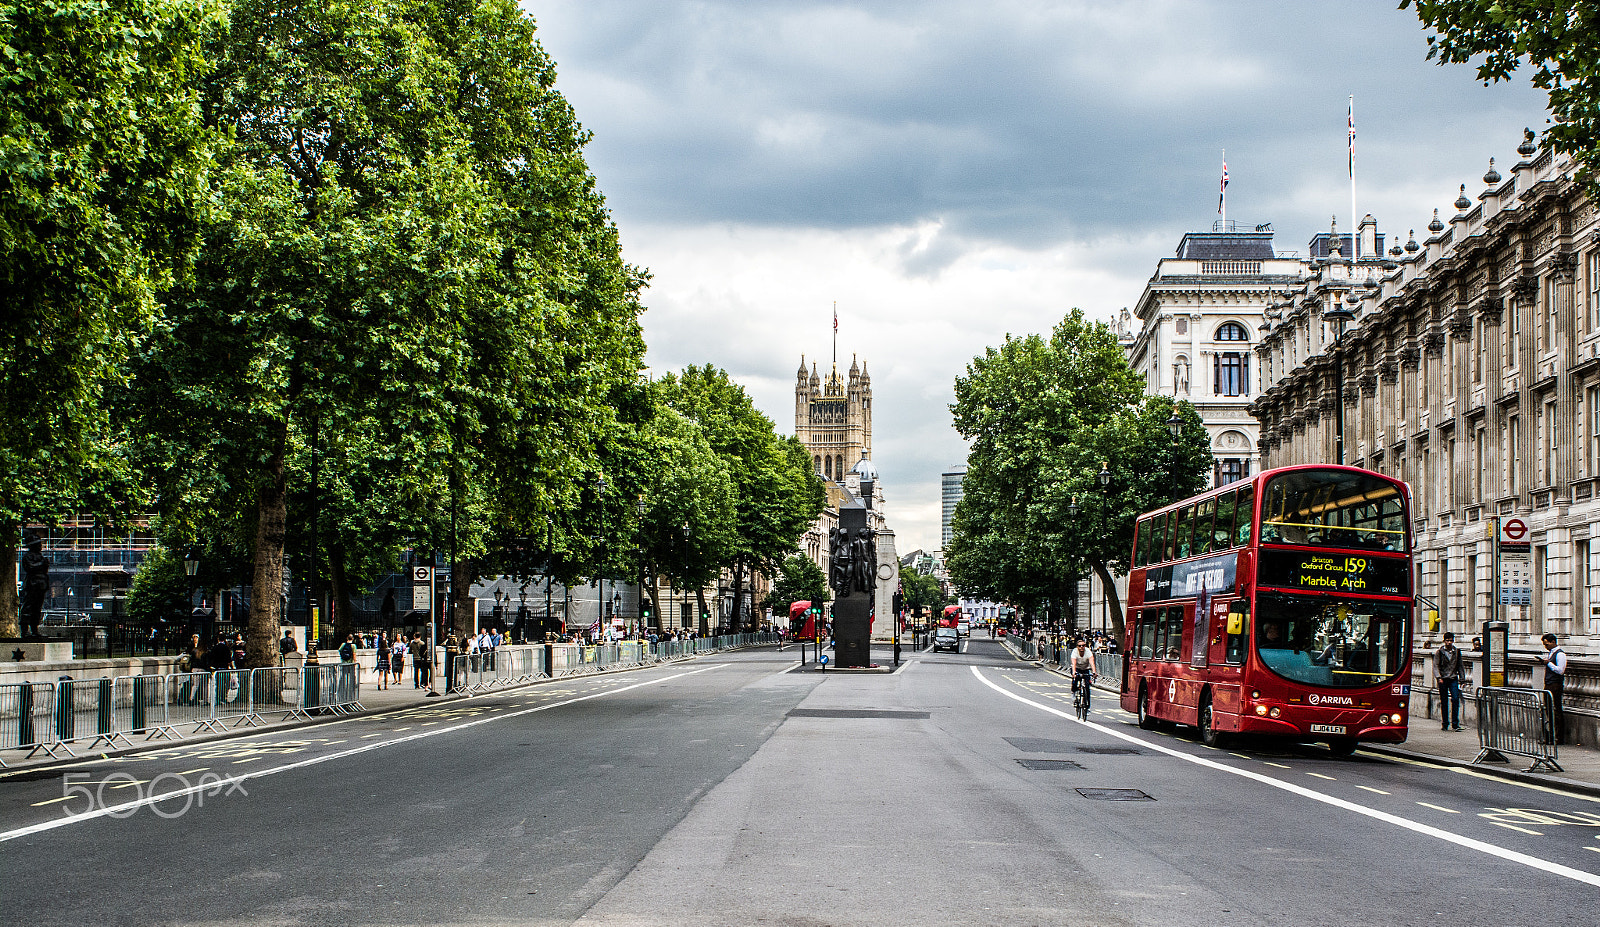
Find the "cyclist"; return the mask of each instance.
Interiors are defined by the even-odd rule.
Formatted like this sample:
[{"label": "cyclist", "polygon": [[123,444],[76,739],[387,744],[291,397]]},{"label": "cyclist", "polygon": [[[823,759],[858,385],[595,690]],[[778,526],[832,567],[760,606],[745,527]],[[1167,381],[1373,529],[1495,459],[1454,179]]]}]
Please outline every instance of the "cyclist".
[{"label": "cyclist", "polygon": [[1077,696],[1080,717],[1086,717],[1089,705],[1091,684],[1095,677],[1094,658],[1085,641],[1080,637],[1069,655],[1068,666],[1074,691]]}]

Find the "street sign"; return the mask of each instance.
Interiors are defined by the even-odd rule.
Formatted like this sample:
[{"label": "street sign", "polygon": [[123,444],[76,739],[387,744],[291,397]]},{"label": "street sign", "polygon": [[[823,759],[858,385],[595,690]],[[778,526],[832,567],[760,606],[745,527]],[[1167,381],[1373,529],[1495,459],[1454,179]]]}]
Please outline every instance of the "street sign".
[{"label": "street sign", "polygon": [[1497,600],[1500,605],[1531,606],[1532,602],[1533,573],[1531,559],[1531,541],[1529,529],[1525,521],[1519,517],[1495,518],[1495,528],[1498,594]]},{"label": "street sign", "polygon": [[417,584],[431,583],[432,580],[433,568],[428,566],[415,566],[413,569],[413,582]]},{"label": "street sign", "polygon": [[412,606],[413,610],[432,611],[434,569],[430,566],[414,566],[412,571],[413,579],[413,599]]}]

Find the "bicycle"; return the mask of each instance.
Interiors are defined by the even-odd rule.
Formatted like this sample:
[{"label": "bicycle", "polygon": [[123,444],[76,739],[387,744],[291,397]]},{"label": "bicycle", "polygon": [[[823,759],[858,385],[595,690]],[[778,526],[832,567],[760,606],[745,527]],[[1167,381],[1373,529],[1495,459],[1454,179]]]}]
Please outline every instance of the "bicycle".
[{"label": "bicycle", "polygon": [[1073,681],[1073,703],[1076,714],[1080,721],[1087,721],[1091,702],[1090,689],[1093,675],[1085,673],[1075,674]]}]

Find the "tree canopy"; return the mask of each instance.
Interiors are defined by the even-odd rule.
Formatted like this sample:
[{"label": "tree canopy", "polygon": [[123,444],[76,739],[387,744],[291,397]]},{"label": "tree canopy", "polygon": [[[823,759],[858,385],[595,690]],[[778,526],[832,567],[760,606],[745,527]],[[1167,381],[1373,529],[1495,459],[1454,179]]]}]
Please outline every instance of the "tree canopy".
[{"label": "tree canopy", "polygon": [[1477,77],[1486,84],[1510,79],[1524,62],[1531,67],[1533,85],[1547,92],[1552,120],[1544,135],[1553,150],[1570,156],[1582,166],[1584,179],[1592,191],[1600,186],[1600,52],[1600,9],[1590,0],[1401,0],[1400,8],[1415,6],[1420,22],[1434,33],[1428,36],[1428,57],[1442,64],[1477,62]]},{"label": "tree canopy", "polygon": [[[1011,602],[1029,610],[1065,607],[1078,580],[1092,569],[1111,591],[1115,574],[1126,573],[1136,515],[1202,488],[1212,467],[1209,437],[1192,405],[1145,394],[1143,377],[1131,369],[1112,330],[1073,309],[1046,338],[1035,334],[1011,338],[974,359],[956,383],[952,411],[957,431],[971,442],[962,498],[953,516],[954,536],[945,560],[957,587],[968,596]],[[1184,429],[1175,443],[1165,425],[1175,409]],[[1119,635],[1122,623],[1121,603],[1115,602],[1112,615]],[[1110,479],[1104,488],[1098,479],[1103,465]]]}]

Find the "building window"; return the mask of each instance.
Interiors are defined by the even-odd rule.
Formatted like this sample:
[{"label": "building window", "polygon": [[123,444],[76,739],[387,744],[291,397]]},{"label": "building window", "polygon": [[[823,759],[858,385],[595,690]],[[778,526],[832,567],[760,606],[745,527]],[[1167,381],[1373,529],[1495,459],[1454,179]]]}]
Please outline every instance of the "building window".
[{"label": "building window", "polygon": [[1592,334],[1600,330],[1600,251],[1592,251],[1586,257],[1587,305],[1586,309],[1587,329]]},{"label": "building window", "polygon": [[1249,340],[1247,330],[1240,323],[1230,321],[1220,326],[1216,333],[1215,340],[1221,342],[1244,342]]},{"label": "building window", "polygon": [[1237,352],[1230,352],[1214,355],[1214,391],[1217,396],[1241,396],[1247,394],[1248,363],[1248,355]]},{"label": "building window", "polygon": [[1441,495],[1440,506],[1441,510],[1453,510],[1455,506],[1454,475],[1454,467],[1448,464],[1456,460],[1456,439],[1452,437],[1447,440],[1447,456],[1444,458],[1447,464],[1441,471]]},{"label": "building window", "polygon": [[1558,449],[1557,436],[1559,432],[1557,421],[1557,408],[1555,400],[1544,403],[1542,419],[1542,478],[1545,486],[1554,486],[1556,481]]},{"label": "building window", "polygon": [[1483,379],[1483,374],[1485,363],[1485,326],[1480,319],[1474,326],[1474,342],[1472,363],[1474,383],[1481,383]]},{"label": "building window", "polygon": [[1557,317],[1557,302],[1556,279],[1553,275],[1546,278],[1543,289],[1544,295],[1542,321],[1542,343],[1541,347],[1544,352],[1553,352],[1556,347]]},{"label": "building window", "polygon": [[1226,485],[1241,480],[1247,475],[1248,461],[1238,458],[1225,458],[1220,461],[1220,477],[1218,485]]},{"label": "building window", "polygon": [[1585,392],[1585,399],[1587,418],[1588,476],[1600,475],[1600,385],[1590,385]]},{"label": "building window", "polygon": [[1508,418],[1505,431],[1504,453],[1507,495],[1513,496],[1519,493],[1518,473],[1520,465],[1520,416],[1514,415]]},{"label": "building window", "polygon": [[1481,504],[1486,498],[1487,463],[1486,434],[1486,428],[1479,427],[1471,438],[1474,464],[1473,501]]},{"label": "building window", "polygon": [[1177,335],[1186,335],[1188,332],[1188,319],[1185,317],[1177,317],[1175,320],[1175,330]]}]

